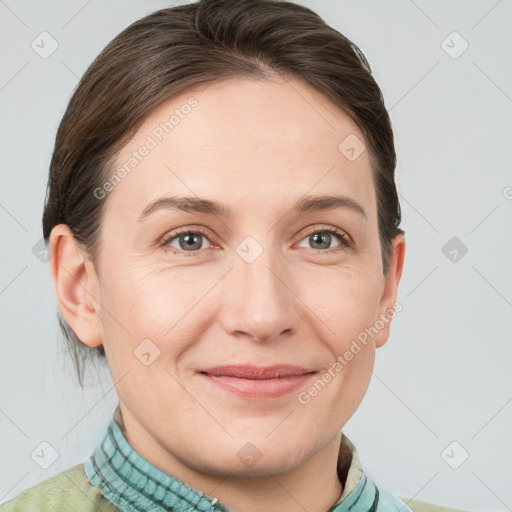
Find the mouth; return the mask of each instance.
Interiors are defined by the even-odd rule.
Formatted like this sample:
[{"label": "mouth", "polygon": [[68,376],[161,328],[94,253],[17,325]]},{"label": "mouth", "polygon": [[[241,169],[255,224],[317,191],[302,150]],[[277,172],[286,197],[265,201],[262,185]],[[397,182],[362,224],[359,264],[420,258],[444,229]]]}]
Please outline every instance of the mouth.
[{"label": "mouth", "polygon": [[307,383],[317,371],[297,366],[283,365],[276,365],[269,367],[258,367],[247,365],[234,365],[206,369],[198,372],[198,375],[217,390],[234,394],[240,397],[248,399],[258,399],[271,400],[289,394]]}]

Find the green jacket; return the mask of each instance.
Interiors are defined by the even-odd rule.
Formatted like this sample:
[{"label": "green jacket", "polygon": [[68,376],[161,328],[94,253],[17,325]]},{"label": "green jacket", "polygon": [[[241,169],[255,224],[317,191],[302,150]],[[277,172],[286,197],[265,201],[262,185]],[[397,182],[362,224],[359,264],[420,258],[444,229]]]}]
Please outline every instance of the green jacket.
[{"label": "green jacket", "polygon": [[[84,464],[77,464],[69,469],[57,474],[22,492],[9,502],[0,505],[0,512],[119,512],[119,508],[107,500],[101,492],[100,488],[92,485],[84,471]],[[452,508],[448,508],[415,500],[409,501],[405,498],[401,498],[413,512],[462,512]],[[408,509],[404,508],[402,512]]]},{"label": "green jacket", "polygon": [[[9,502],[0,505],[0,512],[119,512],[119,508],[107,500],[101,492],[100,488],[92,485],[84,471],[84,464],[77,464],[69,469],[49,478],[22,492]],[[463,512],[458,510],[415,500],[409,501],[405,498],[401,498],[413,512]],[[404,508],[402,512],[408,509]]]},{"label": "green jacket", "polygon": [[[23,491],[14,498],[0,506],[0,512],[119,512],[139,512],[143,511],[160,512],[170,511],[191,512],[232,512],[216,498],[209,496],[164,472],[142,457],[129,443],[124,434],[124,425],[117,409],[102,441],[85,461],[59,473]],[[327,512],[462,512],[455,509],[394,496],[385,490],[378,488],[364,472],[356,449],[347,437],[342,433],[337,466],[338,476],[343,485],[343,491],[339,499]]]}]

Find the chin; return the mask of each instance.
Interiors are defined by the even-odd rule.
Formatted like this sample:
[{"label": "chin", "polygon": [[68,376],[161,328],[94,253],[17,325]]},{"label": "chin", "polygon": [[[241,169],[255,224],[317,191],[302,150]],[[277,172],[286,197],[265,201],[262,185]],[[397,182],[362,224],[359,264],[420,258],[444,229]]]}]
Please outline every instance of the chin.
[{"label": "chin", "polygon": [[279,474],[292,470],[302,462],[302,456],[306,454],[303,449],[300,453],[294,453],[297,445],[293,443],[292,447],[283,446],[280,439],[276,438],[276,443],[267,441],[265,442],[235,441],[235,447],[228,446],[223,448],[218,452],[201,453],[201,456],[194,456],[192,460],[185,463],[199,472],[219,477],[229,476],[242,478],[246,477],[267,476],[271,474]]}]

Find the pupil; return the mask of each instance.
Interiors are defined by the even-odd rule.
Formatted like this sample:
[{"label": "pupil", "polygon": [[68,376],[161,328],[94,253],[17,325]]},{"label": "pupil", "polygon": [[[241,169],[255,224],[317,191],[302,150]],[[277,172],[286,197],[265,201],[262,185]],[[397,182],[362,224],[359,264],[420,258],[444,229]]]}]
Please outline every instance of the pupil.
[{"label": "pupil", "polygon": [[[200,235],[195,235],[187,234],[180,237],[185,240],[185,247],[182,246],[184,245],[180,243],[180,244],[184,249],[188,249],[193,248],[194,244],[197,244],[197,241],[200,237]],[[199,244],[197,248],[200,248],[201,244],[199,241]]]},{"label": "pupil", "polygon": [[[322,239],[325,247],[323,248],[328,248],[330,244],[329,245],[331,235],[327,233],[317,233],[311,236],[313,238],[315,243],[318,243],[318,239],[320,238],[321,239],[319,243],[321,244],[322,244]],[[327,245],[325,245],[325,241],[327,240]]]}]

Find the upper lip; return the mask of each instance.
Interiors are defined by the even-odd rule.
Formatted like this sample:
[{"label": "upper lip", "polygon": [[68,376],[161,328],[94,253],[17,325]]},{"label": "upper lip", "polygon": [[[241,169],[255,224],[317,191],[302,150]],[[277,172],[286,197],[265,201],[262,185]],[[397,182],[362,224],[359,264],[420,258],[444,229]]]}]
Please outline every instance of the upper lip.
[{"label": "upper lip", "polygon": [[260,380],[301,375],[314,372],[314,370],[302,367],[289,365],[276,365],[265,367],[261,367],[250,365],[230,365],[226,366],[220,366],[209,368],[204,370],[200,370],[200,373],[207,373],[213,376],[229,376],[249,379]]}]

